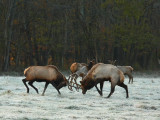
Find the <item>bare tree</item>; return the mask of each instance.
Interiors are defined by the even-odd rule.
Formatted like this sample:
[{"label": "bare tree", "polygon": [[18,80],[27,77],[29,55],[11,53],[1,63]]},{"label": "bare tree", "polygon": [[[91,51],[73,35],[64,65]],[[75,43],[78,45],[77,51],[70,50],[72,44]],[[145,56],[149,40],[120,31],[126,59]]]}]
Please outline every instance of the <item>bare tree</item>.
[{"label": "bare tree", "polygon": [[4,32],[5,44],[5,48],[4,63],[3,70],[6,71],[8,70],[9,64],[9,59],[10,59],[9,57],[11,44],[12,38],[13,22],[15,11],[14,4],[15,6],[15,0],[7,0],[8,4],[5,3],[7,1],[4,1],[4,3],[6,7],[5,9],[6,9],[5,24]]}]

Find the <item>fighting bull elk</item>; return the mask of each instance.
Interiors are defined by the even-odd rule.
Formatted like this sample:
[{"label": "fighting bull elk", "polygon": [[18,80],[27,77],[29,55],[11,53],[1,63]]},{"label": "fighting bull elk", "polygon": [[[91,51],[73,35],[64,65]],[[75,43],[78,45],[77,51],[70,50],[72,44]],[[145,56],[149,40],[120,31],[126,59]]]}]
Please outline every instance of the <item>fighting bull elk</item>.
[{"label": "fighting bull elk", "polygon": [[56,66],[52,65],[47,65],[49,66],[31,66],[24,70],[24,74],[26,78],[22,80],[27,89],[27,93],[29,93],[29,88],[26,83],[27,81],[29,85],[33,88],[34,88],[37,93],[39,93],[37,88],[33,86],[33,82],[37,81],[38,82],[46,82],[45,85],[42,95],[44,95],[45,92],[49,83],[53,85],[60,95],[60,93],[59,89],[60,89],[68,84],[68,82],[66,78],[60,73]]},{"label": "fighting bull elk", "polygon": [[[104,81],[110,81],[111,83],[111,90],[109,96],[108,94],[108,98],[112,95],[115,89],[116,84],[117,85],[124,88],[126,91],[126,98],[130,97],[129,96],[128,93],[128,89],[127,85],[124,84],[124,76],[122,72],[123,71],[120,71],[117,67],[110,64],[107,64],[99,63],[95,65],[88,71],[88,72],[86,76],[84,77],[82,81],[80,81],[81,85],[82,93],[85,94],[87,90],[88,90],[95,86],[97,90],[100,95],[103,95],[102,91],[103,87]],[[99,88],[97,86],[98,83],[100,83],[100,91]]]},{"label": "fighting bull elk", "polygon": [[[93,60],[91,61],[90,61],[88,65],[84,63],[73,63],[70,68],[70,69],[72,73],[69,77],[68,79],[69,83],[68,87],[71,91],[73,86],[74,87],[74,89],[75,87],[78,92],[79,88],[81,88],[79,84],[77,83],[77,79],[79,76],[82,77],[83,80],[84,75],[85,77],[88,72],[92,67],[95,63],[95,61]],[[74,79],[74,83],[73,81]],[[75,85],[77,86],[74,86]]]},{"label": "fighting bull elk", "polygon": [[[123,74],[128,76],[129,80],[128,84],[129,83],[132,83],[133,85],[133,74],[132,76],[133,68],[130,66],[115,66],[118,68],[123,72]],[[116,61],[117,60],[111,61],[113,60],[108,60],[109,63],[113,65],[115,65]]]}]

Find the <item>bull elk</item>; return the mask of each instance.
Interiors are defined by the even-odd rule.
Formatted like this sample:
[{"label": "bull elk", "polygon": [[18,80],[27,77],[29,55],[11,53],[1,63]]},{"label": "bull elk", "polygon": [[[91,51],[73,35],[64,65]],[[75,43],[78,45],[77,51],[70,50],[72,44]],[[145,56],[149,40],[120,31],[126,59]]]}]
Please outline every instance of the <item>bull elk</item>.
[{"label": "bull elk", "polygon": [[76,72],[82,68],[83,67],[88,65],[84,63],[78,63],[77,62],[73,63],[70,67],[70,70],[72,74]]},{"label": "bull elk", "polygon": [[60,93],[59,89],[60,89],[68,84],[67,82],[68,82],[66,78],[60,73],[56,66],[52,65],[47,65],[49,66],[34,66],[28,67],[28,68],[24,70],[24,74],[26,78],[22,80],[27,89],[27,93],[29,93],[29,88],[26,83],[27,81],[29,85],[33,88],[34,88],[37,93],[39,93],[37,88],[33,86],[33,82],[46,82],[45,85],[42,95],[44,95],[45,92],[47,88],[49,83],[53,85],[60,95]]},{"label": "bull elk", "polygon": [[[102,91],[103,87],[104,81],[110,81],[111,83],[111,89],[110,93],[107,98],[109,98],[113,93],[115,89],[116,84],[117,85],[124,88],[126,91],[126,98],[130,97],[129,96],[128,93],[128,89],[127,85],[124,84],[124,76],[122,72],[123,71],[120,71],[117,67],[110,64],[107,64],[99,63],[95,65],[88,71],[88,72],[86,76],[84,77],[82,81],[80,81],[81,85],[82,93],[85,94],[87,90],[88,90],[95,86],[97,90],[100,95],[103,95]],[[99,88],[97,86],[98,83],[100,83],[100,91]]]},{"label": "bull elk", "polygon": [[133,85],[133,78],[132,74],[133,68],[130,66],[117,66],[117,68],[118,68],[125,74],[123,75],[127,75],[129,78],[129,82],[127,83],[130,83],[130,81]]},{"label": "bull elk", "polygon": [[[133,71],[133,67],[129,66],[115,66],[118,68],[123,72],[123,74],[128,76],[129,80],[128,84],[129,83],[132,83],[133,85],[133,77],[132,73]],[[113,65],[115,65],[116,61],[117,60],[111,61],[113,60],[108,60],[109,63]]]},{"label": "bull elk", "polygon": [[[78,91],[78,90],[80,87],[77,82],[77,79],[79,76],[82,77],[83,80],[84,75],[85,77],[88,72],[92,67],[95,63],[95,61],[93,60],[91,61],[90,61],[88,65],[83,63],[84,64],[78,63],[73,63],[70,68],[70,69],[72,73],[69,77],[68,79],[69,83],[68,89],[69,88],[71,91],[73,86],[74,87],[75,87],[77,91]],[[73,81],[74,79],[74,83]],[[77,86],[74,86],[75,85]]]}]

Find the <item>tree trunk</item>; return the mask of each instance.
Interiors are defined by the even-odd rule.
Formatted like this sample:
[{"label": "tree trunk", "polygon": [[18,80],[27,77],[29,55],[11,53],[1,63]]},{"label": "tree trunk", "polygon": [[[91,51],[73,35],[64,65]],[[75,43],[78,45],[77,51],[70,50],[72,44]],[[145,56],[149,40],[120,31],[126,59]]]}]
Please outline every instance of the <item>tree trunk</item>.
[{"label": "tree trunk", "polygon": [[6,71],[8,71],[9,63],[9,59],[11,58],[9,58],[11,43],[12,39],[12,35],[13,23],[14,15],[15,11],[14,13],[14,7],[12,6],[16,3],[15,2],[14,0],[9,0],[9,4],[6,17],[5,21],[5,25],[4,36],[6,43],[5,41],[5,46],[6,50],[5,48],[4,63],[3,70]]}]

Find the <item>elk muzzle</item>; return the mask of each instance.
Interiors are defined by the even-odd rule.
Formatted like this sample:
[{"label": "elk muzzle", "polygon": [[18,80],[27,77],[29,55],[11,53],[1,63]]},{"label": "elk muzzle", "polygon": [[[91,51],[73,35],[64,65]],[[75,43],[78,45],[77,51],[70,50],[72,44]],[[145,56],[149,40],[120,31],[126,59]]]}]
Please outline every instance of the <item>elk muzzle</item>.
[{"label": "elk muzzle", "polygon": [[85,89],[81,84],[82,93],[85,94],[86,94],[87,89]]}]

